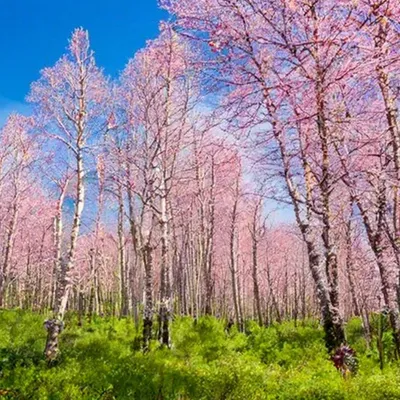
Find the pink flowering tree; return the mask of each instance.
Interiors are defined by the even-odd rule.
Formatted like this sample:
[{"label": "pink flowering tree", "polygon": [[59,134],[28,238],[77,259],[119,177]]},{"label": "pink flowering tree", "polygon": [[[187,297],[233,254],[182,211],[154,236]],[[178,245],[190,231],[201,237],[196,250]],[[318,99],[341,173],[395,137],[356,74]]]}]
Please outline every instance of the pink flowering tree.
[{"label": "pink flowering tree", "polygon": [[56,290],[53,314],[53,319],[46,322],[48,337],[45,353],[48,360],[52,360],[56,358],[58,351],[58,336],[62,328],[64,315],[72,286],[71,276],[74,266],[77,246],[85,200],[85,161],[88,156],[88,149],[96,138],[106,126],[104,115],[104,102],[107,97],[107,83],[102,74],[101,70],[96,67],[92,51],[90,50],[88,32],[82,29],[76,29],[73,34],[69,44],[68,53],[64,56],[52,67],[42,70],[41,77],[37,82],[33,83],[28,100],[35,105],[37,123],[42,134],[51,143],[62,144],[59,156],[70,159],[73,166],[75,198],[74,205],[74,213],[71,232],[66,253],[61,255],[57,267]]}]

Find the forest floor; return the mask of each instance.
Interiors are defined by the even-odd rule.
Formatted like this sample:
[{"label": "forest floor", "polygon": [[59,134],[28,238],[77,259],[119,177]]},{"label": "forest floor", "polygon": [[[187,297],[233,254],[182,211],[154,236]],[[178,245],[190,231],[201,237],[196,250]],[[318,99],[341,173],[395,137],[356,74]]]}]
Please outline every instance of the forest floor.
[{"label": "forest floor", "polygon": [[172,325],[172,350],[162,349],[154,341],[151,351],[144,355],[140,350],[140,332],[130,319],[97,318],[91,323],[84,321],[83,326],[78,326],[76,315],[69,315],[61,340],[62,351],[58,364],[48,367],[42,357],[46,333],[43,327],[44,316],[19,310],[9,311],[0,311],[0,399],[136,399],[145,400],[161,399],[165,400],[180,399],[241,399],[245,400],[268,399],[358,399],[400,399],[400,363],[391,360],[391,344],[389,331],[384,335],[385,365],[381,371],[378,354],[374,345],[372,349],[368,349],[362,334],[361,322],[357,319],[349,321],[346,328],[348,341],[356,349],[359,360],[358,374],[344,379],[331,362],[324,347],[322,330],[315,321],[299,322],[296,327],[293,321],[260,329],[255,323],[248,323],[246,333],[239,333],[233,328],[227,333],[224,323],[213,318],[202,318],[196,322],[189,318],[177,318]]}]

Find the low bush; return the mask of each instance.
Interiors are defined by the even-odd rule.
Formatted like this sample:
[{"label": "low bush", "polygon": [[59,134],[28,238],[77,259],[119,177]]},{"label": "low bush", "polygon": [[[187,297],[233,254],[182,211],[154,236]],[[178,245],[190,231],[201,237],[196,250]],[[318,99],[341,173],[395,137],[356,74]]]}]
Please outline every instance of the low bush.
[{"label": "low bush", "polygon": [[357,348],[359,359],[359,371],[357,375],[345,379],[336,371],[325,350],[322,329],[313,321],[295,324],[288,322],[266,328],[251,322],[246,323],[246,333],[240,333],[234,328],[227,330],[224,322],[208,316],[195,321],[190,318],[178,318],[171,325],[173,346],[170,350],[161,347],[154,341],[149,352],[143,355],[139,350],[140,332],[130,319],[95,318],[90,325],[87,321],[79,327],[74,316],[69,316],[65,331],[61,335],[61,356],[59,362],[49,368],[43,358],[43,351],[46,333],[43,327],[44,316],[18,310],[0,312],[0,399],[48,399],[61,400],[100,399],[227,400],[273,399],[286,400],[354,400],[400,399],[400,369],[396,362],[388,358],[383,371],[379,367],[379,358],[376,349],[367,349],[362,333],[361,321],[354,319],[347,323],[347,337]]}]

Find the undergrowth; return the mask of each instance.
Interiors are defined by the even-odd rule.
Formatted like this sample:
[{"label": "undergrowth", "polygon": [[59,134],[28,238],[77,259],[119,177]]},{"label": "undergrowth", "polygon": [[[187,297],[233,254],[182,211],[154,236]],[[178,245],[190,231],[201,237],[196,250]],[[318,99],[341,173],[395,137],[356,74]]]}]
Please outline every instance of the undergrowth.
[{"label": "undergrowth", "polygon": [[104,399],[223,400],[227,399],[254,400],[260,399],[299,400],[313,399],[328,400],[354,399],[359,400],[400,399],[400,365],[391,357],[389,341],[384,368],[380,369],[379,356],[374,344],[369,350],[362,335],[361,322],[355,318],[347,323],[347,338],[356,350],[359,358],[358,375],[345,379],[336,371],[325,350],[322,330],[315,321],[295,324],[289,322],[265,328],[251,322],[247,323],[245,333],[239,333],[232,327],[228,332],[223,321],[205,317],[195,321],[189,318],[178,318],[172,324],[172,349],[162,349],[156,342],[152,342],[150,352],[144,355],[140,350],[140,337],[141,327],[135,327],[131,319],[95,318],[90,325],[87,321],[80,328],[74,315],[70,315],[61,338],[61,355],[56,365],[48,367],[43,358],[43,352],[46,333],[43,327],[44,316],[19,310],[0,312],[0,399]]}]

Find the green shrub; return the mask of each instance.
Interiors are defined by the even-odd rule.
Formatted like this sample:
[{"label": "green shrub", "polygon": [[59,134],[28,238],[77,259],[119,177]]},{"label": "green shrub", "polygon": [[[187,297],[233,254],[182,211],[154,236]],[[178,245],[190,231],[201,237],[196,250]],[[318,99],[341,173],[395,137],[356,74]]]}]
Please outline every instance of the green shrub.
[{"label": "green shrub", "polygon": [[[144,355],[140,351],[140,327],[135,326],[130,319],[101,318],[95,317],[90,325],[86,320],[81,327],[75,315],[69,313],[65,331],[61,334],[60,345],[62,351],[60,361],[52,367],[48,367],[43,359],[43,351],[46,335],[43,325],[44,316],[20,311],[0,311],[0,389],[5,399],[44,399],[67,400],[93,399],[234,400],[293,400],[323,399],[328,400],[372,400],[400,398],[400,369],[394,361],[387,363],[384,370],[380,371],[376,349],[367,352],[359,319],[351,319],[346,326],[348,340],[359,351],[360,367],[359,374],[346,380],[336,371],[325,350],[322,331],[317,322],[312,321],[296,326],[291,322],[261,328],[253,322],[246,323],[246,333],[240,333],[234,327],[227,333],[224,322],[210,317],[201,318],[196,321],[189,318],[178,318],[171,324],[173,345],[171,350],[160,347],[157,342],[153,341],[150,352]],[[386,330],[383,336],[384,344],[391,352],[390,332]]]}]

